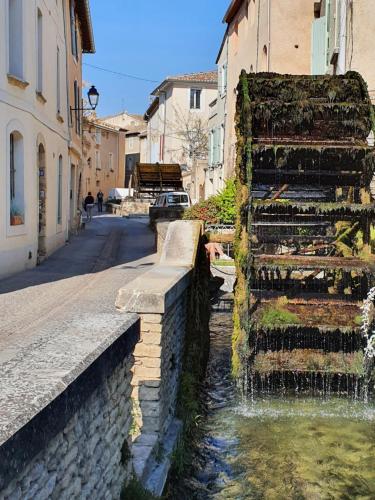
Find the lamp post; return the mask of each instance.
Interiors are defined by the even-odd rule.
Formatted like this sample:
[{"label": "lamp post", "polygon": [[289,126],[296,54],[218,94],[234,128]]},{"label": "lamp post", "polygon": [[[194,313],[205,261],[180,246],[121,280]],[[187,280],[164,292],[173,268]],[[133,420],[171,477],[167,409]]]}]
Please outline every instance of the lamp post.
[{"label": "lamp post", "polygon": [[99,100],[99,93],[96,88],[96,87],[92,85],[87,93],[88,99],[90,106],[89,108],[79,107],[70,107],[70,113],[71,123],[72,121],[72,111],[77,112],[77,111],[81,112],[86,111],[94,111],[96,108],[98,104]]}]

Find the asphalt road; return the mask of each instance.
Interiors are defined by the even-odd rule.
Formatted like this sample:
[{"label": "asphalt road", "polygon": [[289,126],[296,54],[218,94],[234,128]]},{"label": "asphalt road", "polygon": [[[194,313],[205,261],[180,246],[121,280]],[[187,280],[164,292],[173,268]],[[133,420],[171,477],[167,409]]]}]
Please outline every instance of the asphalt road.
[{"label": "asphalt road", "polygon": [[60,331],[73,320],[77,321],[82,314],[117,313],[114,305],[118,289],[148,270],[156,261],[154,250],[154,234],[148,229],[148,219],[126,219],[109,215],[95,217],[82,232],[35,269],[20,273],[12,277],[0,281],[0,364],[9,361],[12,357],[52,332]]}]

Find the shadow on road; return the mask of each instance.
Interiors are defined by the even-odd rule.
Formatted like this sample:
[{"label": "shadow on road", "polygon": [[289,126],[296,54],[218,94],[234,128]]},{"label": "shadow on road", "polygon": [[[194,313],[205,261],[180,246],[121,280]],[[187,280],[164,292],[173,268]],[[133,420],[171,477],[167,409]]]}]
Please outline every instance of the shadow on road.
[{"label": "shadow on road", "polygon": [[80,275],[97,273],[113,267],[121,266],[124,271],[128,269],[136,269],[153,265],[153,262],[141,262],[137,265],[137,261],[155,253],[155,237],[148,225],[148,218],[133,218],[127,219],[106,214],[95,216],[77,236],[72,236],[68,242],[38,266],[32,269],[18,273],[7,278],[0,280],[0,295],[43,284],[50,283]]}]

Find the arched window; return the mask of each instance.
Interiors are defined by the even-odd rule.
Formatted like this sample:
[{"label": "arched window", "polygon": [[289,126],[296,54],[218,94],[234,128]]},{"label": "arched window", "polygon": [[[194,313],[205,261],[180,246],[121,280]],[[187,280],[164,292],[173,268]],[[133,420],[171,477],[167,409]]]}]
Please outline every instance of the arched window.
[{"label": "arched window", "polygon": [[8,30],[9,35],[8,40],[9,53],[8,70],[9,74],[17,77],[23,79],[23,17],[22,0],[8,0],[9,13]]},{"label": "arched window", "polygon": [[57,224],[61,224],[62,222],[62,188],[63,166],[63,160],[62,155],[60,155],[58,161],[58,169],[57,174],[58,178],[57,191]]},{"label": "arched window", "polygon": [[37,11],[37,84],[36,88],[37,92],[42,93],[43,89],[43,17],[39,8]]},{"label": "arched window", "polygon": [[9,137],[9,189],[10,211],[10,225],[13,226],[24,224],[25,215],[24,210],[24,156],[23,137],[19,132],[13,131]]}]

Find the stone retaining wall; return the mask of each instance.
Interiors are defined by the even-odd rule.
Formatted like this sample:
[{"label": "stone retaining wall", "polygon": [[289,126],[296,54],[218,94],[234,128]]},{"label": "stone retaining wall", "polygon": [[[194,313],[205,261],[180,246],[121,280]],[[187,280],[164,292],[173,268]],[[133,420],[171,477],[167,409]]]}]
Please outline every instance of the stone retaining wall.
[{"label": "stone retaining wall", "polygon": [[[108,323],[108,329],[115,328],[110,345],[96,351],[93,359],[85,355],[81,363],[87,365],[56,398],[51,397],[48,405],[36,412],[35,416],[0,446],[0,500],[82,499],[89,498],[112,499],[119,498],[122,487],[132,473],[129,446],[129,438],[132,419],[131,379],[134,361],[133,352],[134,346],[139,338],[139,321],[134,317],[129,321],[119,330],[119,319],[116,314],[115,324]],[[5,407],[8,411],[13,401],[9,400]],[[75,374],[84,366],[75,367]],[[73,351],[75,346],[71,343],[69,347]],[[51,394],[54,388],[51,382]],[[35,377],[41,376],[36,372]]]},{"label": "stone retaining wall", "polygon": [[[191,291],[192,276],[202,229],[201,223],[193,221],[174,221],[169,225],[159,265],[143,275],[119,291],[116,306],[124,312],[137,312],[141,319],[141,338],[134,351],[135,360],[132,383],[134,399],[137,403],[136,419],[138,428],[133,438],[132,450],[134,469],[138,477],[149,490],[156,494],[161,494],[170,464],[170,456],[174,446],[169,443],[176,440],[181,426],[175,419],[177,396],[183,362],[184,349],[187,326],[190,320],[187,316],[189,295]],[[158,451],[162,450],[162,465],[154,458]],[[169,455],[165,451],[168,447],[170,451]]]}]

